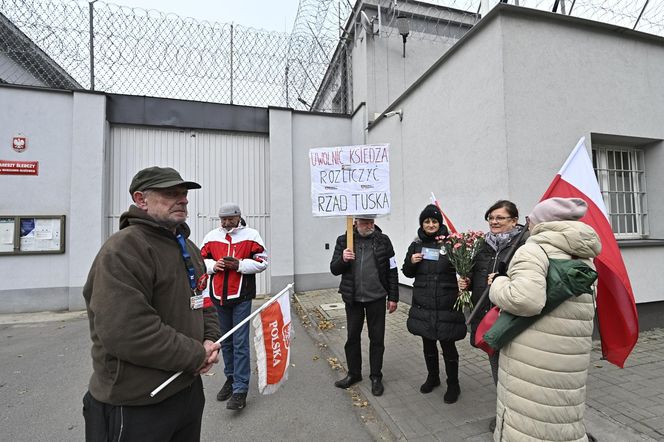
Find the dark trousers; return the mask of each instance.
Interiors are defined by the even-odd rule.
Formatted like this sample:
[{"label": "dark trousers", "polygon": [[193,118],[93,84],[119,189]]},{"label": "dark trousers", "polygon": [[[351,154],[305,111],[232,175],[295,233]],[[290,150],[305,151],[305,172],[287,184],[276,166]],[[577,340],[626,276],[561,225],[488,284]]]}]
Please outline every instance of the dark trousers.
[{"label": "dark trousers", "polygon": [[347,340],[344,348],[348,365],[348,371],[349,375],[359,377],[362,372],[361,337],[365,316],[367,323],[369,339],[369,351],[370,373],[371,378],[382,378],[382,369],[384,349],[385,320],[386,310],[386,300],[384,298],[371,302],[355,302],[352,304],[345,304],[347,320]]},{"label": "dark trousers", "polygon": [[[454,341],[440,341],[444,361],[458,361],[459,355]],[[422,337],[423,345],[423,351],[425,355],[438,355],[437,342],[436,340],[433,340]]]},{"label": "dark trousers", "polygon": [[201,423],[205,400],[201,378],[198,376],[192,385],[159,403],[145,406],[116,406],[103,403],[95,400],[88,391],[83,398],[83,414],[86,426],[85,430],[86,442],[159,442],[163,441],[180,442],[200,441]]}]

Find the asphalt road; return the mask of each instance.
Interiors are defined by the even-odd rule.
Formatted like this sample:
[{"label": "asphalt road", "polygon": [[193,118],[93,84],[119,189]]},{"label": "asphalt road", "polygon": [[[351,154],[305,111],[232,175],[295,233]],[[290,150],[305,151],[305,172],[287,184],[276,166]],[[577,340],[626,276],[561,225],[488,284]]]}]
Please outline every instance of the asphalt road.
[{"label": "asphalt road", "polygon": [[[381,425],[375,421],[370,407],[363,407],[365,401],[351,392],[334,388],[332,383],[344,374],[331,370],[326,347],[320,345],[307,333],[297,315],[293,314],[295,329],[289,379],[274,395],[263,396],[258,393],[254,376],[250,387],[247,408],[239,412],[226,411],[225,404],[216,401],[215,396],[225,379],[221,364],[215,367],[210,376],[203,376],[207,400],[203,421],[202,441],[304,440],[372,440],[385,437],[378,429]],[[87,318],[83,314],[73,318],[44,322],[0,325],[0,425],[3,431],[0,439],[8,441],[75,441],[84,439],[84,424],[81,412],[81,399],[86,390],[91,368]]]}]

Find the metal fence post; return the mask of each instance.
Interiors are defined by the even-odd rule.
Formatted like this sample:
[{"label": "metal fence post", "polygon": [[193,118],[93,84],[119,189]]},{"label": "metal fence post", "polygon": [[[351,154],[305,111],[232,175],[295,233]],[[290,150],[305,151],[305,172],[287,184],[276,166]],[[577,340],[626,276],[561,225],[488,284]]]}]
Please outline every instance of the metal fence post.
[{"label": "metal fence post", "polygon": [[646,8],[649,2],[649,0],[646,0],[642,9],[633,27],[633,30],[635,30]]},{"label": "metal fence post", "polygon": [[90,68],[90,90],[95,91],[94,74],[94,26],[93,22],[94,16],[94,3],[98,0],[93,0],[89,2],[89,46]]},{"label": "metal fence post", "polygon": [[289,107],[289,82],[288,84],[289,78],[289,69],[288,60],[286,60],[285,75],[285,97],[286,107]]},{"label": "metal fence post", "polygon": [[230,39],[230,104],[233,104],[233,54],[234,48],[233,44],[234,30],[234,26],[235,25],[231,24]]}]

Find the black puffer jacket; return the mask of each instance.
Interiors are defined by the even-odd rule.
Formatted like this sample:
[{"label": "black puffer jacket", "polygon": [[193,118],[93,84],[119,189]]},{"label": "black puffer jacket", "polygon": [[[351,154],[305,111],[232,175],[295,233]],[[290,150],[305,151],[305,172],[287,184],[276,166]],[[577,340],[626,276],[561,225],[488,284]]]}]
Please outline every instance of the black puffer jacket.
[{"label": "black puffer jacket", "polygon": [[418,231],[418,237],[409,247],[402,269],[403,274],[407,277],[414,278],[412,303],[407,322],[407,328],[412,334],[422,336],[428,339],[446,341],[456,341],[464,338],[467,330],[463,313],[453,309],[458,293],[458,287],[456,279],[456,273],[447,256],[443,254],[438,254],[439,260],[423,260],[415,264],[411,263],[411,256],[415,253],[420,253],[423,247],[437,249],[442,247],[433,238],[426,235],[420,227]]},{"label": "black puffer jacket", "polygon": [[[398,276],[394,250],[391,242],[388,236],[382,233],[379,227],[375,225],[375,231],[370,237],[372,240],[372,246],[380,281],[387,292],[387,297],[389,301],[399,302],[398,281]],[[342,256],[347,244],[346,233],[338,237],[336,243],[334,253],[330,265],[330,270],[333,275],[342,275],[339,291],[344,302],[352,305],[355,287],[354,282],[353,261],[349,262],[344,262]],[[356,229],[354,229],[354,235],[359,235]],[[358,243],[354,240],[354,245]]]},{"label": "black puffer jacket", "polygon": [[[468,289],[472,291],[471,299],[474,306],[476,305],[487,286],[487,278],[489,273],[495,273],[499,271],[499,263],[504,260],[515,241],[519,240],[519,235],[515,235],[501,251],[497,253],[492,247],[485,243],[476,256],[470,278],[472,286]],[[471,323],[470,343],[475,347],[475,333],[478,326],[482,319],[493,306],[487,297],[480,310]],[[519,242],[517,248],[524,244],[529,235],[527,231]],[[504,270],[506,271],[510,261],[508,261]],[[520,224],[519,229],[524,228]]]}]

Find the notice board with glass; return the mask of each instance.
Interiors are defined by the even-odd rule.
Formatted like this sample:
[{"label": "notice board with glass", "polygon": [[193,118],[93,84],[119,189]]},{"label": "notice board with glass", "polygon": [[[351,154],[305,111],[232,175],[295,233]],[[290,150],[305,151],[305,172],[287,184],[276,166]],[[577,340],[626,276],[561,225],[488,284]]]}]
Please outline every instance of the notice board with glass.
[{"label": "notice board with glass", "polygon": [[65,215],[27,215],[13,216],[0,215],[0,254],[8,255],[33,254],[56,254],[65,252]]}]

